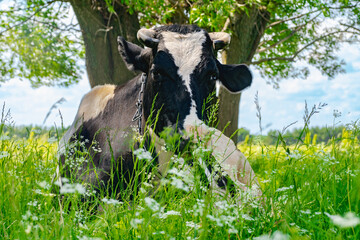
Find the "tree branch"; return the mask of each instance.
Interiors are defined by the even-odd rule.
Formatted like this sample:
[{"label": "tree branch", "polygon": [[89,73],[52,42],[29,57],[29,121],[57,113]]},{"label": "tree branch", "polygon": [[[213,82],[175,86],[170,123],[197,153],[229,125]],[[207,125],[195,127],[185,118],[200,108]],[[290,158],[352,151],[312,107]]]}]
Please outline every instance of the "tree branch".
[{"label": "tree branch", "polygon": [[258,65],[265,62],[274,61],[287,61],[292,62],[294,61],[294,57],[274,57],[272,58],[267,58],[261,59],[257,61],[255,61],[247,62],[246,64],[250,65],[250,64],[254,65]]},{"label": "tree branch", "polygon": [[307,22],[295,28],[289,35],[277,42],[267,47],[260,49],[257,50],[256,53],[261,53],[268,50],[273,48],[277,46],[291,38],[294,34],[300,30],[308,24],[317,18],[321,13],[318,14]]},{"label": "tree branch", "polygon": [[72,31],[74,32],[81,33],[81,30],[75,27],[78,27],[78,24],[75,24],[63,25],[64,28],[58,27],[53,26],[50,22],[41,21],[36,19],[34,19],[34,21],[40,24],[43,24],[55,29],[62,31],[67,31],[71,32]]},{"label": "tree branch", "polygon": [[321,11],[321,9],[317,10],[316,10],[302,14],[295,16],[291,18],[281,20],[274,22],[270,24],[266,27],[267,29],[282,23],[296,19],[300,18],[307,15]]},{"label": "tree branch", "polygon": [[175,10],[181,17],[181,18],[185,20],[184,22],[188,22],[189,20],[188,16],[186,16],[185,12],[182,6],[181,6],[179,1],[169,0],[170,3],[174,6]]},{"label": "tree branch", "polygon": [[[26,8],[17,8],[6,10],[0,10],[0,13],[12,13],[22,11],[28,11],[33,9],[36,5],[31,5],[33,6],[30,6]],[[43,5],[49,5],[55,2],[67,2],[70,0],[51,0],[53,1],[45,2],[47,3]]]},{"label": "tree branch", "polygon": [[257,61],[248,62],[247,64],[259,65],[259,64],[270,61],[288,61],[292,62],[296,60],[295,59],[299,54],[312,45],[321,40],[332,35],[334,35],[340,33],[355,33],[353,32],[348,31],[349,28],[346,29],[333,32],[326,34],[312,41],[304,46],[293,54],[293,56],[289,57],[277,57],[267,58],[261,59]]},{"label": "tree branch", "polygon": [[231,23],[230,18],[227,18],[225,23],[224,26],[221,31],[224,32],[227,30],[230,24]]},{"label": "tree branch", "polygon": [[[282,23],[296,19],[300,18],[307,15],[318,12],[324,10],[322,9],[323,8],[319,9],[302,14],[292,17],[287,19],[279,20],[270,24],[266,27],[267,29]],[[341,9],[356,8],[358,4],[360,4],[359,2],[354,5],[352,5],[344,7],[328,7],[328,9],[336,10],[337,9]]]},{"label": "tree branch", "polygon": [[57,1],[55,0],[56,1],[52,1],[45,3],[47,4],[43,6],[38,9],[32,14],[29,16],[24,20],[18,23],[13,25],[14,26],[11,26],[0,32],[0,36],[1,36],[6,32],[11,30],[27,22],[32,19],[35,15],[45,8],[48,7],[55,2]]},{"label": "tree branch", "polygon": [[356,28],[354,25],[356,24],[350,25],[342,23],[340,23],[340,25],[345,26],[349,28],[351,28],[359,32],[359,33],[355,33],[358,34],[360,34],[360,29],[360,28]]}]

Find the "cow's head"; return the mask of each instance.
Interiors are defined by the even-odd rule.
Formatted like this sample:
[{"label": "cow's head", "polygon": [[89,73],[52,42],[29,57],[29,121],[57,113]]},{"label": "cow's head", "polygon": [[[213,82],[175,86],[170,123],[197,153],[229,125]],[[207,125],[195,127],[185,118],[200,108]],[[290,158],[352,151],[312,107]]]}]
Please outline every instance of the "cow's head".
[{"label": "cow's head", "polygon": [[178,129],[183,129],[188,125],[200,124],[205,117],[202,112],[204,103],[209,94],[213,92],[217,80],[231,92],[238,92],[249,86],[252,81],[252,75],[246,65],[226,65],[222,64],[216,59],[215,52],[228,44],[230,40],[229,34],[225,33],[208,33],[204,30],[194,25],[170,25],[168,26],[163,26],[152,29],[140,29],[138,32],[138,38],[144,45],[149,47],[144,49],[134,44],[127,42],[121,37],[118,38],[119,50],[125,62],[130,70],[136,70],[147,74],[148,77],[144,94],[144,115],[147,120],[154,100],[156,98],[154,105],[155,110],[161,109],[155,132],[162,131],[165,126],[173,127],[177,126]]}]

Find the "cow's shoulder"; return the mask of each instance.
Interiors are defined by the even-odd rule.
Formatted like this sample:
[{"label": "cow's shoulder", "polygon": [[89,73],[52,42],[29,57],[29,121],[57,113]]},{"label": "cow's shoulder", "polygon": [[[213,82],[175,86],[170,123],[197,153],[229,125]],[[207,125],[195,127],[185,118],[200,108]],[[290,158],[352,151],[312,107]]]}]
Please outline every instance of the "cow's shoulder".
[{"label": "cow's shoulder", "polygon": [[97,86],[92,89],[89,93],[85,94],[81,101],[78,111],[77,115],[78,119],[80,116],[84,122],[97,117],[105,108],[107,104],[110,100],[114,98],[115,93],[116,85],[113,85],[107,84],[105,85]]},{"label": "cow's shoulder", "polygon": [[104,109],[109,101],[114,98],[114,94],[116,87],[115,85],[105,84],[107,85],[103,85],[97,86],[92,89],[86,94],[83,97],[81,101],[76,115],[71,126],[64,135],[60,142],[59,150],[64,150],[65,145],[69,142],[72,136],[81,128],[81,129],[88,123],[93,121]]}]

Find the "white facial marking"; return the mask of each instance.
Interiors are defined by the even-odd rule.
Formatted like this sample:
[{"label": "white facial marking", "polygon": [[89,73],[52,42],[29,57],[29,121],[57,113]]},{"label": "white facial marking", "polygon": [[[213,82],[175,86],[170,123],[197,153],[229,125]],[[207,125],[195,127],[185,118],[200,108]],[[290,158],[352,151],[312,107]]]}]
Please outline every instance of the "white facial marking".
[{"label": "white facial marking", "polygon": [[190,76],[194,71],[196,67],[200,62],[203,49],[203,44],[206,40],[206,37],[204,31],[200,31],[183,35],[178,33],[172,32],[163,32],[162,35],[164,40],[164,44],[167,49],[174,59],[175,65],[179,68],[178,73],[184,82],[184,84],[190,94],[191,100],[191,105],[190,114],[185,118],[184,125],[199,125],[203,122],[197,117],[196,110],[196,104],[192,97],[193,95],[190,86]]}]

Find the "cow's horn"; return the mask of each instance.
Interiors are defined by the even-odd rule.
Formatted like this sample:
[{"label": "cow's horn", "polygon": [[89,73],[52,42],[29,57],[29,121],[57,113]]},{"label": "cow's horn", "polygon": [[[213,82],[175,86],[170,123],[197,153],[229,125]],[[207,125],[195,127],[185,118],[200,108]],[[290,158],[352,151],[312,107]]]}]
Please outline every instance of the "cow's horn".
[{"label": "cow's horn", "polygon": [[158,45],[159,41],[159,40],[155,38],[154,39],[156,31],[152,29],[141,28],[143,29],[138,30],[137,35],[138,40],[144,44],[146,46],[152,48],[156,47]]},{"label": "cow's horn", "polygon": [[213,46],[215,51],[222,49],[227,45],[229,44],[231,39],[230,34],[223,32],[212,32],[208,34],[213,42]]}]

